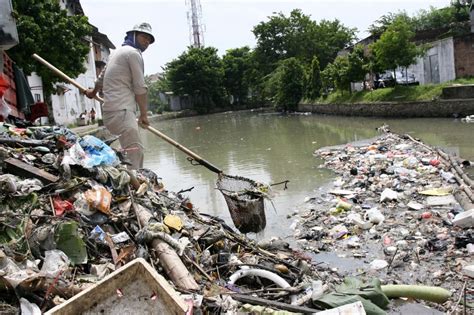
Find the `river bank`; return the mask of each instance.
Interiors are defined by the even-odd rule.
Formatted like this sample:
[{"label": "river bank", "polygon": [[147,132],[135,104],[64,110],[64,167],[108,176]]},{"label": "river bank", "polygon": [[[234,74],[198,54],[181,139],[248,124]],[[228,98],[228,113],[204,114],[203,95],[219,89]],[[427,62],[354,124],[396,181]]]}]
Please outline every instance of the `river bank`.
[{"label": "river bank", "polygon": [[461,118],[474,114],[474,99],[458,99],[444,100],[443,99],[431,101],[403,102],[384,102],[362,103],[319,104],[308,104],[300,103],[298,106],[298,111],[303,112],[309,112],[319,114],[349,116],[382,117],[392,117],[411,118],[422,117],[426,118],[431,117],[438,117]]}]

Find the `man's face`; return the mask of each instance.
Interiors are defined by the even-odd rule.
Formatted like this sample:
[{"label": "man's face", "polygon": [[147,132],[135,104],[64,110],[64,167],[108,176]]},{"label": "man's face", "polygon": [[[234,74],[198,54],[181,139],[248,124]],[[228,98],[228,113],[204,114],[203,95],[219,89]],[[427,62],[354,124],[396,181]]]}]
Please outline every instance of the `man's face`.
[{"label": "man's face", "polygon": [[148,47],[152,41],[152,37],[149,34],[137,32],[136,39],[141,48],[142,46],[143,50],[144,52]]}]

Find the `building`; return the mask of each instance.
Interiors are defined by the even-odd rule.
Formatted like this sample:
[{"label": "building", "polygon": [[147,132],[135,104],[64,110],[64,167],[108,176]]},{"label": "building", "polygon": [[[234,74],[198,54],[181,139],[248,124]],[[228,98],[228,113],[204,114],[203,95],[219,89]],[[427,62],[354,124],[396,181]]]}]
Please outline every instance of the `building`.
[{"label": "building", "polygon": [[[406,69],[396,69],[398,73],[407,73],[413,75],[419,84],[436,84],[454,80],[464,77],[474,76],[474,34],[473,11],[471,11],[471,21],[458,23],[456,26],[457,32],[452,32],[453,26],[422,31],[418,31],[415,36],[414,41],[419,45],[424,45],[428,48],[422,57],[418,57],[415,62]],[[366,46],[375,41],[372,35],[357,43]],[[352,83],[352,90],[360,90],[363,83]],[[339,52],[346,55],[347,50]]]},{"label": "building", "polygon": [[[51,95],[53,114],[56,124],[65,126],[77,124],[79,115],[85,111],[89,112],[93,107],[96,112],[96,119],[100,119],[102,115],[101,107],[98,101],[89,99],[74,86],[66,83],[58,83],[56,86],[56,94]],[[96,27],[92,26],[93,32],[92,37],[84,39],[89,42],[90,50],[85,62],[86,72],[73,79],[78,83],[85,88],[93,87],[97,76],[103,68],[110,54],[110,50],[116,48],[105,34],[100,33]],[[36,101],[44,101],[42,80],[36,73],[31,73],[33,74],[27,78],[33,95]],[[58,0],[61,7],[67,11],[68,15],[85,15],[79,0]]]}]

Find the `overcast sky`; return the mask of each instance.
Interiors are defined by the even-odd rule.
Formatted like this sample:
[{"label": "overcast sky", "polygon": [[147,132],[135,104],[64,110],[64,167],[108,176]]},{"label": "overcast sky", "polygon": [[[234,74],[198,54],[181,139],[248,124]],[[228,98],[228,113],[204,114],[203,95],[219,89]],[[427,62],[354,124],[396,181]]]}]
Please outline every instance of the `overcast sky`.
[{"label": "overcast sky", "polygon": [[[359,39],[367,36],[367,28],[381,16],[390,12],[406,11],[410,16],[422,9],[428,10],[431,5],[438,8],[450,5],[450,0],[314,0],[310,1],[296,0],[291,1],[273,0],[201,0],[202,14],[202,22],[205,27],[204,37],[205,45],[216,47],[221,55],[227,50],[248,45],[253,48],[256,42],[251,29],[261,21],[268,21],[268,17],[274,12],[283,12],[287,17],[291,10],[298,8],[318,22],[323,19],[330,20],[339,19],[346,27],[357,28]],[[190,45],[189,28],[187,17],[188,7],[185,0],[81,0],[85,15],[89,17],[89,21],[110,39],[117,47],[121,45],[126,31],[132,28],[135,23],[148,22],[152,25],[156,41],[144,54],[145,66],[145,74],[151,74],[161,72],[164,65],[179,56]]]}]

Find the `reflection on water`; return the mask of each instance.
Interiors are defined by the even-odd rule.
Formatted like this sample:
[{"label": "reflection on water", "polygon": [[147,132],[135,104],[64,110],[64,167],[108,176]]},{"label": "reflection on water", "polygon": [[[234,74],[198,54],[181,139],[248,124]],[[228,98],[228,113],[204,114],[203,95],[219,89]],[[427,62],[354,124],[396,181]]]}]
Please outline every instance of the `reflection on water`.
[{"label": "reflection on water", "polygon": [[[242,176],[267,183],[273,183],[290,180],[288,190],[283,190],[281,185],[274,188],[275,196],[273,200],[276,210],[267,206],[267,229],[262,234],[263,238],[275,235],[286,236],[292,233],[287,229],[290,223],[286,216],[302,203],[305,197],[315,195],[314,191],[327,184],[332,180],[333,172],[318,168],[322,162],[311,154],[318,148],[347,143],[377,136],[376,128],[385,123],[389,125],[394,132],[412,135],[431,145],[442,147],[466,159],[474,160],[474,148],[471,141],[473,124],[465,124],[452,119],[389,119],[309,115],[285,116],[273,114],[248,113],[227,113],[178,119],[160,122],[153,126],[223,170],[226,174]],[[223,198],[215,188],[217,175],[201,166],[193,166],[188,162],[184,153],[150,133],[145,133],[145,167],[152,169],[162,178],[166,187],[173,192],[194,187],[188,195],[199,211],[219,216],[231,224],[230,216]]]}]

